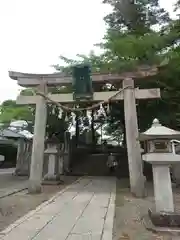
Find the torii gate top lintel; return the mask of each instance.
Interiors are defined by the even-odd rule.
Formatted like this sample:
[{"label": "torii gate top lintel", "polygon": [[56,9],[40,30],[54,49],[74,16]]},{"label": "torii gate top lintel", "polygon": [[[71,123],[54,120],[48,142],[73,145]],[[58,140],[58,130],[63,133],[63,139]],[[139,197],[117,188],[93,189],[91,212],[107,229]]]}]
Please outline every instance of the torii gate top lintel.
[{"label": "torii gate top lintel", "polygon": [[[9,71],[9,77],[12,79],[17,81],[20,86],[25,87],[36,86],[40,84],[43,79],[45,81],[47,85],[67,85],[72,83],[72,76],[60,72],[48,74],[34,74],[18,72],[13,71]],[[104,83],[109,82],[109,83],[121,81],[127,78],[137,79],[150,76],[156,75],[158,71],[157,66],[140,66],[136,71],[130,72],[126,72],[118,74],[110,73],[92,73],[92,82],[95,83]]]}]

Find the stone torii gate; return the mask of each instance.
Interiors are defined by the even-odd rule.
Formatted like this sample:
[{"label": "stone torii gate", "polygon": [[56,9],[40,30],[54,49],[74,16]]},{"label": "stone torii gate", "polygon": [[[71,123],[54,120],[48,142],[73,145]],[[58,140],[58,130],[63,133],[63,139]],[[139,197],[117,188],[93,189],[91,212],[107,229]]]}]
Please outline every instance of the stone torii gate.
[{"label": "stone torii gate", "polygon": [[[92,102],[96,102],[105,101],[115,95],[115,97],[110,101],[124,100],[125,123],[126,127],[126,135],[129,167],[131,192],[137,196],[141,197],[144,196],[144,179],[142,167],[142,161],[139,141],[137,140],[138,134],[138,129],[136,105],[136,99],[153,99],[160,98],[160,89],[140,89],[134,87],[134,80],[148,76],[151,76],[157,74],[157,68],[155,67],[139,69],[135,72],[131,72],[120,74],[103,74],[97,73],[92,75],[92,80],[93,84],[98,83],[116,83],[123,82],[123,88],[117,96],[115,91],[105,92],[94,92]],[[33,144],[31,161],[29,185],[28,189],[30,193],[36,193],[41,192],[42,177],[44,154],[44,144],[47,115],[47,101],[43,96],[37,95],[32,96],[18,96],[17,100],[17,104],[35,104],[36,106],[35,120]],[[48,86],[64,86],[72,83],[72,76],[67,76],[61,73],[47,74],[29,74],[10,71],[9,75],[11,79],[16,80],[19,85],[23,87],[29,87],[34,88],[45,95],[54,102],[65,103],[74,103],[73,94],[52,94],[48,93]]]}]

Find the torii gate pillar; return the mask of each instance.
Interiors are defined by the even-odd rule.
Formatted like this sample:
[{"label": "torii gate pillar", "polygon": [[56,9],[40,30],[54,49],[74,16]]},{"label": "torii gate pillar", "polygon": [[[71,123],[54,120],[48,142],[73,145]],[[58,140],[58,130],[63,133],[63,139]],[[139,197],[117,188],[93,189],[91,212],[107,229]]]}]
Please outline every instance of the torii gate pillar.
[{"label": "torii gate pillar", "polygon": [[140,148],[140,144],[138,140],[138,124],[137,119],[136,102],[135,97],[134,80],[130,78],[123,80],[123,87],[129,87],[125,89],[124,90],[124,103],[125,121],[126,135],[126,139],[128,158],[129,168],[130,186],[132,194],[133,194],[138,197],[144,197],[145,195],[144,180],[142,164],[142,160]]},{"label": "torii gate pillar", "polygon": [[[33,143],[31,160],[30,175],[28,188],[28,192],[32,194],[35,193],[39,193],[41,192],[42,180],[43,167],[44,157],[44,143],[46,127],[47,115],[47,106],[46,101],[43,97],[39,97],[39,98],[36,104],[35,122],[34,131]],[[46,91],[47,86],[43,84],[42,84],[38,86],[38,90],[42,92],[46,93],[47,89]]]}]

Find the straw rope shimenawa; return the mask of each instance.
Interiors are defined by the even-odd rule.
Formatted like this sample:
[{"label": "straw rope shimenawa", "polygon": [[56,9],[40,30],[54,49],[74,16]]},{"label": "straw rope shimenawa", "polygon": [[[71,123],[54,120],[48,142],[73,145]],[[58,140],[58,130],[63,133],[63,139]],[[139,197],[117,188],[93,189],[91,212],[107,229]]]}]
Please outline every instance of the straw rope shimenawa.
[{"label": "straw rope shimenawa", "polygon": [[42,92],[40,92],[36,90],[34,90],[34,93],[37,95],[39,95],[43,97],[48,101],[49,101],[65,111],[78,112],[80,111],[91,110],[95,109],[104,104],[109,104],[112,99],[113,101],[113,97],[114,98],[126,89],[130,88],[131,90],[132,88],[132,86],[127,86],[125,87],[124,87],[118,90],[118,92],[117,92],[112,96],[108,99],[92,105],[92,106],[84,108],[72,108],[65,106],[60,103],[53,100],[45,94]]}]

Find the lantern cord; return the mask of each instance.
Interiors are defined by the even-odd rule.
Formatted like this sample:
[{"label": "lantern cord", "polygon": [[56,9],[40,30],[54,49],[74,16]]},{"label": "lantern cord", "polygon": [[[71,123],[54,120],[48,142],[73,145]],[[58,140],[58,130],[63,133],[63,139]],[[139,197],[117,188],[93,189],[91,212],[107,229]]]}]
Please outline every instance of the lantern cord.
[{"label": "lantern cord", "polygon": [[75,112],[79,112],[83,111],[92,110],[97,108],[104,104],[107,104],[111,102],[111,100],[112,100],[122,92],[126,89],[128,88],[132,89],[134,87],[130,86],[126,86],[126,87],[120,89],[113,95],[108,99],[92,105],[92,106],[84,108],[72,108],[65,106],[60,103],[53,100],[49,97],[43,93],[38,91],[34,91],[36,95],[39,95],[43,97],[48,101],[54,104],[65,111]]}]

